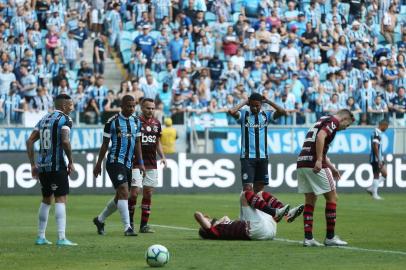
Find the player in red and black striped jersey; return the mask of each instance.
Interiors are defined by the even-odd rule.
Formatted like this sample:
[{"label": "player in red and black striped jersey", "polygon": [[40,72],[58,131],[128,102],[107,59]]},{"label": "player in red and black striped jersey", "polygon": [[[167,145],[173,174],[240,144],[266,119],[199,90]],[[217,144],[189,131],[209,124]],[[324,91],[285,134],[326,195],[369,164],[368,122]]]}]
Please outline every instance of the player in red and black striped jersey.
[{"label": "player in red and black striped jersey", "polygon": [[267,202],[262,198],[261,193],[257,194],[251,191],[243,191],[240,196],[241,208],[241,212],[240,219],[231,221],[229,217],[225,216],[218,220],[206,216],[200,212],[195,212],[194,216],[196,220],[200,225],[199,234],[203,239],[230,240],[264,240],[273,239],[276,234],[276,223],[274,219],[280,219],[288,213],[289,209],[289,205],[286,205],[282,208],[273,208],[269,206],[269,202]]},{"label": "player in red and black striped jersey", "polygon": [[333,140],[337,131],[343,130],[353,123],[354,117],[350,111],[346,109],[341,109],[334,115],[321,117],[308,132],[304,141],[302,149],[297,159],[298,192],[305,194],[304,219],[304,227],[305,239],[303,243],[304,246],[320,246],[322,245],[313,238],[312,230],[314,209],[318,195],[323,194],[326,200],[325,216],[327,225],[325,245],[335,246],[340,245],[347,245],[347,242],[340,240],[335,234],[336,210],[336,190],[334,180],[340,180],[340,173],[330,161],[327,155],[330,144]]},{"label": "player in red and black striped jersey", "polygon": [[[161,159],[161,163],[166,167],[166,161],[160,141],[161,133],[161,123],[154,117],[155,105],[154,100],[146,98],[142,100],[141,105],[142,114],[140,115],[139,119],[141,123],[141,147],[143,160],[138,160],[136,155],[135,158],[134,156],[130,196],[128,203],[130,218],[130,222],[132,225],[137,197],[142,187],[143,191],[143,196],[141,204],[142,213],[141,211],[140,232],[143,233],[152,233],[153,231],[147,224],[149,219],[151,208],[151,200],[154,187],[156,187],[158,183],[157,166],[157,152]],[[145,174],[141,175],[139,168],[142,163],[145,167]]]}]

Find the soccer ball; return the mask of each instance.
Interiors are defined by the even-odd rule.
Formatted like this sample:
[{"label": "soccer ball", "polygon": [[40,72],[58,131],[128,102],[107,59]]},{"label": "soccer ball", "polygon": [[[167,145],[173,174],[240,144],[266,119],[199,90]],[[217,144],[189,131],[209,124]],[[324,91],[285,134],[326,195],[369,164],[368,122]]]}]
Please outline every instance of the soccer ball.
[{"label": "soccer ball", "polygon": [[145,254],[145,258],[148,265],[152,267],[159,267],[163,266],[168,263],[170,257],[169,252],[167,248],[161,245],[157,244],[150,246],[147,250]]}]

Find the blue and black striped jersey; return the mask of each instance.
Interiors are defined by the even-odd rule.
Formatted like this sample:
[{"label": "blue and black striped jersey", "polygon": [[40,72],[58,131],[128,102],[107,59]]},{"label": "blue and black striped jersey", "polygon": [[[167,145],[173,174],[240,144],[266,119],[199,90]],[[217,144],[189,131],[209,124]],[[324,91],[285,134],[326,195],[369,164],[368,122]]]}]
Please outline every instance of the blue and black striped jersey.
[{"label": "blue and black striped jersey", "polygon": [[109,151],[107,159],[107,163],[119,163],[124,165],[131,170],[132,166],[132,162],[134,153],[135,153],[136,139],[141,136],[141,125],[139,119],[134,116],[126,117],[119,113],[109,119],[106,123],[104,129],[104,134],[103,136],[110,139],[112,143]]},{"label": "blue and black striped jersey", "polygon": [[[376,128],[372,134],[370,140],[371,140],[371,144],[370,161],[371,163],[383,161],[382,149],[381,140],[382,140],[381,135],[382,131],[377,128]],[[374,144],[377,144],[378,146],[378,156],[375,155],[373,148]]]},{"label": "blue and black striped jersey", "polygon": [[267,129],[269,124],[273,118],[273,111],[261,111],[256,115],[252,114],[249,108],[239,110],[239,119],[241,126],[241,158],[256,158],[267,159],[268,157],[267,134],[268,130]]},{"label": "blue and black striped jersey", "polygon": [[55,111],[46,115],[39,121],[35,127],[35,130],[38,130],[40,134],[40,147],[38,159],[37,161],[40,172],[53,172],[66,169],[67,165],[65,159],[65,154],[62,147],[61,133],[62,129],[71,129],[72,125],[72,121],[70,117],[59,110],[55,110]]}]

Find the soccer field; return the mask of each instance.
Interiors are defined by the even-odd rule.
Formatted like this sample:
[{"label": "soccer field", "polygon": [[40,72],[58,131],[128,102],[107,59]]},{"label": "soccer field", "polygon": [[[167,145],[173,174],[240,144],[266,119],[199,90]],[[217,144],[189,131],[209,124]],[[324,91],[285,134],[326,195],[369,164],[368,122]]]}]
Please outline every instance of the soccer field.
[{"label": "soccer field", "polygon": [[[239,212],[239,197],[235,194],[199,195],[162,195],[156,194],[153,200],[150,223],[154,224],[155,234],[140,234],[136,237],[124,237],[118,211],[106,221],[106,236],[98,236],[91,220],[97,215],[111,196],[101,195],[69,196],[68,211],[67,238],[78,243],[78,247],[34,246],[37,227],[37,213],[40,196],[0,196],[0,270],[37,269],[123,269],[127,270],[149,268],[145,263],[144,254],[148,246],[158,243],[168,247],[171,258],[165,269],[361,269],[406,269],[406,196],[402,194],[382,194],[386,199],[380,202],[374,201],[366,194],[340,194],[336,232],[343,239],[349,242],[349,248],[305,248],[298,242],[303,239],[302,224],[302,216],[291,225],[283,221],[279,223],[277,239],[273,241],[222,241],[200,240],[197,234],[197,228],[193,216],[194,210],[201,210],[213,216],[219,217],[226,214],[232,218],[237,217]],[[314,230],[316,239],[320,241],[324,239],[325,226],[324,215],[324,199],[320,198],[315,214]],[[51,210],[46,238],[55,243],[56,239],[55,212]],[[284,203],[288,202],[294,206],[302,201],[302,196],[295,194],[276,194]],[[139,221],[140,209],[136,208],[136,222]]]}]

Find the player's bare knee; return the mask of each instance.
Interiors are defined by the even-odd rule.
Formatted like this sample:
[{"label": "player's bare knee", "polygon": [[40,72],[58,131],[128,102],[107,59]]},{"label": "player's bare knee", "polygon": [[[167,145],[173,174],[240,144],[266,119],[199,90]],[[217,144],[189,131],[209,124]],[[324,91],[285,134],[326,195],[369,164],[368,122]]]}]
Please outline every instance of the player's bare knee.
[{"label": "player's bare knee", "polygon": [[243,187],[243,191],[253,191],[253,185],[251,184],[244,184]]}]

